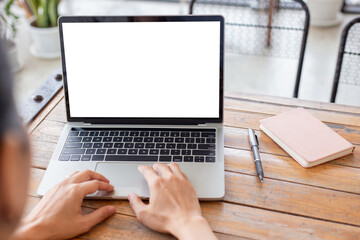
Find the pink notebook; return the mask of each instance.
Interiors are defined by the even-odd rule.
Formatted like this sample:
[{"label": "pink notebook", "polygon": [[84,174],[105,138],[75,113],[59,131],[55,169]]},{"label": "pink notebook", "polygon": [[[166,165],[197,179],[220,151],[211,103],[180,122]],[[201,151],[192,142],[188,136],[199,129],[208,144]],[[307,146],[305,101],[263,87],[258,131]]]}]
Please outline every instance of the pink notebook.
[{"label": "pink notebook", "polygon": [[354,146],[304,109],[302,108],[299,108],[283,113],[276,116],[261,120],[260,123],[260,128],[302,166],[306,168],[318,165],[352,153],[354,150]]}]

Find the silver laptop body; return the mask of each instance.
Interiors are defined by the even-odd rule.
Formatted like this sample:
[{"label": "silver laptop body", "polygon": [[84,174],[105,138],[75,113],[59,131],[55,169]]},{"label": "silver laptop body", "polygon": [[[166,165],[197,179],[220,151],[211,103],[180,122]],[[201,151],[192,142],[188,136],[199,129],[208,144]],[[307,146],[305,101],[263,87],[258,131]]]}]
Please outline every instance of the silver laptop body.
[{"label": "silver laptop body", "polygon": [[203,200],[215,200],[223,198],[225,193],[224,172],[223,92],[223,71],[224,19],[220,16],[97,16],[60,17],[59,22],[66,109],[68,122],[63,131],[38,190],[38,195],[43,195],[64,178],[74,172],[89,169],[100,173],[110,180],[115,189],[112,193],[96,192],[87,198],[116,199],[126,199],[129,193],[134,192],[145,199],[151,196],[146,182],[137,169],[137,165],[151,165],[156,162],[166,163],[177,162],[193,184],[199,198]]}]

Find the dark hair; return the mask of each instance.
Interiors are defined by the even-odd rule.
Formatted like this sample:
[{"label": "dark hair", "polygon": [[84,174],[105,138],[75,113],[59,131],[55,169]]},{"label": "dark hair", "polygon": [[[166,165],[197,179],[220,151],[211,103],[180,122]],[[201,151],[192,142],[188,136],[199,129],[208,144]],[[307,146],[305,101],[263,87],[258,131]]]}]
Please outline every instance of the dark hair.
[{"label": "dark hair", "polygon": [[20,126],[19,118],[17,114],[13,96],[13,81],[10,64],[8,63],[6,50],[4,41],[0,39],[0,140],[6,132],[8,130],[11,128],[18,127]]}]

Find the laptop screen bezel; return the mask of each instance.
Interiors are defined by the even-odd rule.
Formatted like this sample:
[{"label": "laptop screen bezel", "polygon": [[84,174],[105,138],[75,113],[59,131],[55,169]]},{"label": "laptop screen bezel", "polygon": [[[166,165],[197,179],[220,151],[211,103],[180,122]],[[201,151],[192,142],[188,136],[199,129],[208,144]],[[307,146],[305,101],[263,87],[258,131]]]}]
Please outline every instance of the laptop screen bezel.
[{"label": "laptop screen bezel", "polygon": [[[59,30],[62,61],[63,78],[65,98],[65,102],[68,122],[79,122],[95,124],[156,124],[177,125],[181,125],[213,123],[223,123],[224,85],[223,73],[224,49],[224,17],[217,15],[187,15],[185,16],[63,16],[59,18]],[[194,21],[198,22],[205,21],[215,21],[220,23],[220,44],[219,49],[220,53],[219,66],[219,111],[219,118],[187,118],[189,117],[181,118],[128,118],[98,117],[71,117],[70,110],[69,93],[67,81],[66,62],[66,56],[64,48],[62,25],[64,23],[111,22],[183,22],[190,22]]]}]

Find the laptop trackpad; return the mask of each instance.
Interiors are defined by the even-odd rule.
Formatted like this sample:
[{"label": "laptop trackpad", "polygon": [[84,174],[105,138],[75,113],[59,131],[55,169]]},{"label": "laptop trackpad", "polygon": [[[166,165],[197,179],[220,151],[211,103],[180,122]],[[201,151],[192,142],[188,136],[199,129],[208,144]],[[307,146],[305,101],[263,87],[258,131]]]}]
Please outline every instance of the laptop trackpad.
[{"label": "laptop trackpad", "polygon": [[[114,185],[114,192],[110,193],[105,193],[99,190],[97,193],[87,197],[115,198],[122,199],[126,199],[128,194],[133,192],[143,198],[148,198],[150,195],[147,183],[145,179],[141,173],[137,169],[139,163],[130,164],[120,163],[98,163],[95,170],[97,172],[109,179],[111,184]],[[144,165],[153,165],[151,164],[141,164]]]}]

